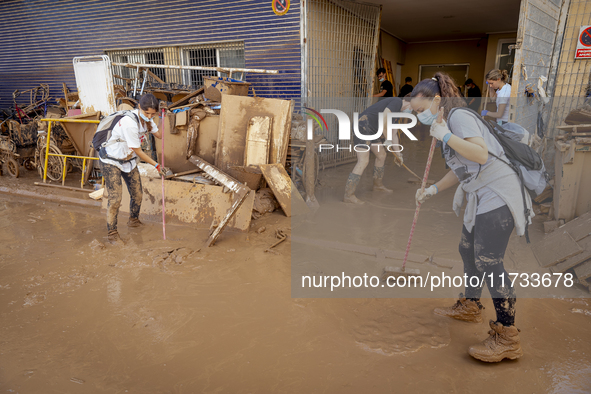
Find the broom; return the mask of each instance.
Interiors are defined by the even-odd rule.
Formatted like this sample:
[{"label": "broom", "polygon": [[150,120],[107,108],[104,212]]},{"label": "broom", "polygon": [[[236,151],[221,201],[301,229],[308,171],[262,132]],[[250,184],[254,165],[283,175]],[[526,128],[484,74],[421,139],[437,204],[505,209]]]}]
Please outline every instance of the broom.
[{"label": "broom", "polygon": [[[164,184],[165,176],[163,175],[161,176],[162,182],[162,210],[163,232],[163,239],[166,240],[165,221],[165,182]],[[164,133],[165,135],[164,129],[165,109],[162,109],[161,126],[162,137],[161,140],[162,147],[161,152],[161,164],[164,168]]]},{"label": "broom", "polygon": [[[406,269],[406,265],[414,232],[418,219],[421,203],[418,203],[416,208],[406,249],[402,267],[401,268],[395,267],[385,267],[383,277],[386,279],[391,276],[396,277],[402,277],[400,276],[408,277],[409,275],[420,276],[420,270],[416,269]],[[427,182],[435,147],[437,142],[438,141],[433,137],[430,148],[426,167],[421,186],[421,192],[423,192]],[[437,119],[439,123],[442,119],[442,115],[441,112]]]}]

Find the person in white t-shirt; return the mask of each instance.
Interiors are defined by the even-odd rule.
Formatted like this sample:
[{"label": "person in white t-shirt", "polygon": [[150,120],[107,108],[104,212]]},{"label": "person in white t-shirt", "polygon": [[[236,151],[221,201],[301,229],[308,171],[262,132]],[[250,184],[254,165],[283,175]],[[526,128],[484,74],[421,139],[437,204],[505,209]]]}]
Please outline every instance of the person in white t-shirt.
[{"label": "person in white t-shirt", "polygon": [[511,90],[511,85],[507,83],[508,79],[508,74],[506,70],[493,69],[487,73],[486,78],[487,85],[496,91],[496,98],[497,112],[492,112],[485,109],[481,112],[481,116],[488,116],[497,119],[497,123],[501,124],[509,122],[509,114]]},{"label": "person in white t-shirt", "polygon": [[139,107],[120,119],[114,127],[110,138],[99,152],[100,166],[108,194],[107,219],[108,240],[115,243],[121,241],[117,229],[117,218],[122,198],[122,178],[125,183],[130,195],[130,217],[128,223],[128,227],[138,227],[142,225],[139,216],[143,194],[140,175],[137,166],[138,159],[153,165],[161,175],[166,175],[169,171],[141,150],[141,144],[148,132],[160,139],[162,135],[153,119],[158,114],[159,102],[153,94],[146,94],[139,100]]}]

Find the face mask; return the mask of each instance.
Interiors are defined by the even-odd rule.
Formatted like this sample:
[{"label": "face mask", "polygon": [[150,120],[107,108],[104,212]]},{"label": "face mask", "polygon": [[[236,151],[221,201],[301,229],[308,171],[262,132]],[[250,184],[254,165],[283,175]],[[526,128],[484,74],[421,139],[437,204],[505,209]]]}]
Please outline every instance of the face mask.
[{"label": "face mask", "polygon": [[412,108],[409,107],[409,108],[403,110],[402,112],[405,113],[410,113],[408,114],[412,113]]},{"label": "face mask", "polygon": [[385,80],[384,78],[380,78],[379,81],[382,82]]},{"label": "face mask", "polygon": [[139,114],[142,119],[147,122],[151,122],[149,121],[152,120],[147,117],[140,111]]},{"label": "face mask", "polygon": [[418,119],[422,124],[427,125],[431,125],[436,118],[437,118],[437,114],[433,114],[430,109],[433,103],[433,101],[432,100],[431,106],[422,112],[416,115]]}]

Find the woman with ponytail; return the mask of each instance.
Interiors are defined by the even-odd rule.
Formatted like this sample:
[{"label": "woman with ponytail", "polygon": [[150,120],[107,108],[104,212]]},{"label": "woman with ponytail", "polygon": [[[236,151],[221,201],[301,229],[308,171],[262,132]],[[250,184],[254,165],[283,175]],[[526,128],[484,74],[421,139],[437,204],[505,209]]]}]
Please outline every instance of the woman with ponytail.
[{"label": "woman with ponytail", "polygon": [[506,70],[493,69],[486,74],[486,82],[489,88],[495,89],[496,94],[496,99],[497,111],[495,112],[487,111],[485,108],[481,113],[482,116],[488,116],[497,119],[497,121],[500,125],[509,122],[509,113],[511,90],[511,86],[508,82],[508,74]]},{"label": "woman with ponytail", "polygon": [[[505,358],[516,359],[522,356],[518,329],[514,326],[516,294],[502,262],[511,233],[515,227],[519,236],[525,232],[525,221],[521,185],[515,172],[501,160],[507,160],[502,147],[477,115],[461,108],[467,105],[459,95],[455,83],[447,74],[437,73],[433,78],[424,80],[417,84],[412,93],[411,108],[418,113],[418,118],[424,125],[431,125],[430,135],[441,141],[444,157],[451,170],[439,181],[427,189],[416,191],[416,204],[422,203],[436,194],[459,183],[454,198],[454,210],[458,216],[466,194],[467,203],[459,249],[464,265],[464,272],[468,278],[484,276],[496,310],[496,321],[490,321],[490,337],[469,348],[469,354],[480,361],[497,362]],[[482,322],[482,305],[480,301],[482,286],[471,286],[472,281],[467,280],[465,292],[453,306],[445,308],[436,308],[434,313],[460,320],[477,323]]]}]

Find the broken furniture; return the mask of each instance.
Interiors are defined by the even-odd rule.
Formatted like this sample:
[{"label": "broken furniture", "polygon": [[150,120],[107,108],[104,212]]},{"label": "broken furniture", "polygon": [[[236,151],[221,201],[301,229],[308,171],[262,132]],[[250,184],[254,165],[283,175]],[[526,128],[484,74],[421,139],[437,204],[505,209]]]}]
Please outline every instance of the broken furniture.
[{"label": "broken furniture", "polygon": [[[81,188],[83,188],[85,181],[87,161],[99,160],[98,158],[79,155],[73,155],[63,154],[51,139],[52,127],[53,122],[66,123],[77,123],[96,124],[101,123],[97,120],[57,118],[45,118],[40,120],[42,122],[48,122],[47,135],[41,137],[37,144],[37,149],[40,155],[35,159],[43,163],[43,181],[45,184],[49,173],[50,179],[55,180],[59,179],[59,170],[61,173],[62,186],[64,186],[65,178],[67,170],[67,159],[69,158],[77,160],[81,160],[82,168]],[[92,116],[98,116],[98,114],[93,114]],[[48,144],[46,141],[50,141]]]},{"label": "broken furniture", "polygon": [[62,100],[61,98],[57,99],[58,103],[64,108],[66,114],[72,109],[76,106],[76,104],[79,100],[78,93],[76,92],[70,92],[65,83],[62,83],[62,90],[64,94],[64,98]]},{"label": "broken furniture", "polygon": [[[166,218],[167,224],[181,223],[195,225],[199,228],[214,228],[205,245],[212,246],[225,228],[231,228],[241,231],[248,231],[250,227],[252,209],[254,202],[254,194],[246,187],[196,156],[190,158],[194,170],[197,165],[203,172],[216,181],[215,185],[197,183],[184,181],[180,179],[165,179],[166,201]],[[145,173],[140,169],[143,191],[142,208],[139,218],[155,221],[162,221],[162,208],[161,177],[156,173]],[[122,196],[121,212],[129,213],[129,193],[124,186]],[[102,201],[103,210],[107,208],[107,198]],[[152,166],[145,164],[139,164],[152,170]]]},{"label": "broken furniture", "polygon": [[[95,151],[92,145],[92,140],[96,131],[97,125],[94,123],[79,123],[67,122],[67,120],[72,120],[76,119],[85,120],[91,120],[100,121],[101,112],[93,112],[91,113],[83,114],[64,118],[59,120],[64,130],[74,147],[76,156],[95,157]],[[71,161],[72,165],[84,172],[83,184],[87,183],[94,167],[93,165],[84,166],[84,159],[74,158]],[[66,178],[62,179],[62,184]]]},{"label": "broken furniture", "polygon": [[38,122],[34,120],[26,124],[22,124],[14,120],[8,120],[8,135],[0,136],[0,166],[5,163],[9,175],[16,178],[20,176],[20,165],[24,166],[28,170],[35,170],[35,149],[37,141]]},{"label": "broken furniture", "polygon": [[116,110],[116,106],[114,86],[110,60],[108,56],[104,55],[100,56],[86,56],[73,58],[73,64],[77,87],[82,113],[101,112],[105,114],[113,114]]},{"label": "broken furniture", "polygon": [[[280,164],[285,165],[291,129],[291,118],[293,110],[293,101],[255,97],[248,97],[228,95],[222,95],[219,130],[214,165],[239,181],[247,184],[253,190],[258,189],[257,178],[252,176],[248,169],[242,170],[236,167],[245,167],[245,163],[253,163],[246,155],[248,129],[252,119],[256,117],[267,117],[273,120],[270,123],[269,152],[267,160],[258,164]],[[257,125],[262,126],[263,122]]]},{"label": "broken furniture", "polygon": [[247,96],[250,85],[250,83],[230,78],[217,77],[211,76],[203,76],[205,90],[204,94],[207,99],[215,101],[221,101],[221,94],[225,94],[241,96]]},{"label": "broken furniture", "polygon": [[[41,84],[34,88],[22,91],[16,90],[13,93],[13,102],[17,117],[20,123],[23,123],[23,118],[27,118],[34,117],[39,114],[43,115],[45,113],[45,109],[49,100],[49,85],[45,84]],[[29,93],[27,102],[17,103],[18,99],[27,93]],[[42,109],[41,111],[37,111],[38,109]]]},{"label": "broken furniture", "polygon": [[[212,246],[223,230],[227,225],[249,194],[253,195],[251,199],[254,204],[254,193],[250,193],[250,189],[205,161],[197,156],[192,156],[189,160],[216,181],[221,184],[232,192],[232,204],[227,213],[219,224],[214,230],[207,241],[206,246]],[[249,212],[253,211],[251,204]]]},{"label": "broken furniture", "polygon": [[307,206],[302,197],[289,176],[281,164],[270,164],[266,165],[260,165],[259,167],[265,179],[282,208],[282,209],[287,217],[292,217],[292,210],[296,209],[299,213],[303,211],[308,211]]},{"label": "broken furniture", "polygon": [[[181,172],[195,169],[195,165],[190,162],[186,157],[187,148],[187,128],[179,128],[174,132],[175,126],[174,121],[176,114],[167,113],[165,121],[164,132],[166,136],[164,150],[164,155],[166,166],[174,172]],[[210,114],[200,121],[198,135],[192,153],[210,163],[214,162],[219,124],[219,116]],[[160,144],[156,144],[157,157],[161,157],[161,148]]]}]

